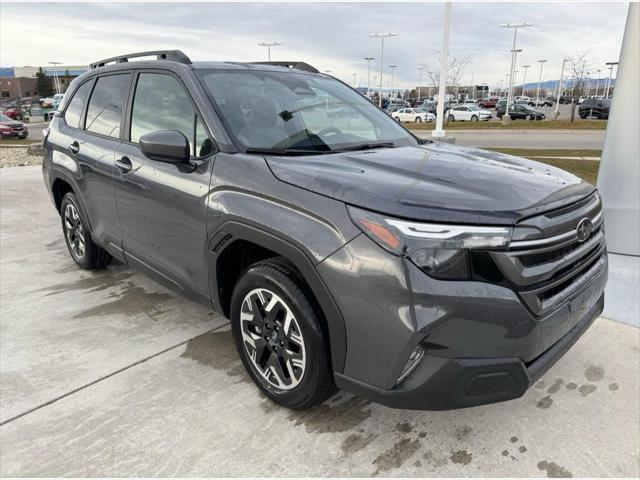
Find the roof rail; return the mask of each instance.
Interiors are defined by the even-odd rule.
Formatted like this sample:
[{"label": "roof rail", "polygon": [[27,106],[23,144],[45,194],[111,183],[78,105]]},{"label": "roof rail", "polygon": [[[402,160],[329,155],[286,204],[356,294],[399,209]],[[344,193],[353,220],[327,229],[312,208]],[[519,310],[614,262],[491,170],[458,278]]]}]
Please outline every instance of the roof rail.
[{"label": "roof rail", "polygon": [[266,61],[262,62],[249,62],[252,64],[257,64],[277,66],[300,70],[315,73],[319,73],[319,70],[312,66],[304,62],[294,61]]},{"label": "roof rail", "polygon": [[90,64],[90,68],[93,69],[104,66],[109,63],[125,63],[129,61],[129,59],[151,56],[156,56],[156,60],[166,60],[173,61],[185,64],[190,64],[192,63],[188,56],[180,50],[159,50],[155,51],[149,51],[122,55],[101,60]]}]

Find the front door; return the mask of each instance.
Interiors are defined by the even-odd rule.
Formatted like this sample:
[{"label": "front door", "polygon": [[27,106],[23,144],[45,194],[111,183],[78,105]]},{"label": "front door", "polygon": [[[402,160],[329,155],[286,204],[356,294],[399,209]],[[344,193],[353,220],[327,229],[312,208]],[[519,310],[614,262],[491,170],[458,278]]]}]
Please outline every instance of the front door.
[{"label": "front door", "polygon": [[[123,233],[123,247],[128,261],[182,292],[205,298],[209,297],[208,276],[206,265],[206,205],[213,161],[212,143],[189,95],[179,79],[168,73],[142,72],[137,76],[128,132],[116,155],[117,180],[116,185],[116,202]],[[164,130],[178,130],[189,139],[192,156],[191,165],[166,163],[147,158],[139,147],[139,140],[144,134]]]}]

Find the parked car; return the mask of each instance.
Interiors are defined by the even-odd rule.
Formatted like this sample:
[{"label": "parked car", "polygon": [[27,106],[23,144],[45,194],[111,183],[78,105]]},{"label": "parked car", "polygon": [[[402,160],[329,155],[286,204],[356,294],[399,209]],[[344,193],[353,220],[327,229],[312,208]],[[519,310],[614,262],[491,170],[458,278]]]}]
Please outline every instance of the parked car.
[{"label": "parked car", "polygon": [[392,116],[396,121],[401,122],[413,122],[417,123],[434,121],[436,117],[434,114],[427,112],[421,109],[411,108],[404,108],[397,111],[393,112]]},{"label": "parked car", "polygon": [[[509,111],[509,115],[512,120],[522,119],[525,120],[542,120],[546,117],[544,113],[533,108],[527,105],[521,104],[511,105]],[[498,118],[502,118],[504,116],[506,108],[503,107],[497,110],[496,115]]]},{"label": "parked car", "polygon": [[566,96],[562,95],[564,96],[560,96],[559,101],[560,104],[566,104],[577,103],[577,97],[573,96]]},{"label": "parked car", "polygon": [[[82,269],[101,269],[114,258],[228,317],[235,345],[249,377],[268,398],[288,408],[305,409],[321,403],[339,388],[395,408],[448,410],[521,397],[589,327],[603,310],[607,267],[601,198],[593,186],[559,168],[512,156],[417,138],[349,86],[310,67],[291,68],[260,64],[192,62],[182,51],[152,52],[159,60],[127,61],[150,52],[102,60],[72,81],[59,114],[53,118],[43,142],[43,179],[61,219],[62,233],[72,260]],[[355,121],[333,122],[320,106],[338,103],[353,111]],[[243,109],[239,97],[252,108]]]},{"label": "parked car", "polygon": [[553,106],[555,104],[555,100],[551,97],[541,97],[537,98],[533,98],[528,104],[529,106],[536,107],[536,106],[549,107]]},{"label": "parked car", "polygon": [[485,110],[475,105],[459,105],[451,108],[446,112],[446,117],[450,122],[459,121],[470,121],[474,122],[479,120],[488,121],[494,116],[489,110]]},{"label": "parked car", "polygon": [[437,102],[427,100],[423,102],[421,106],[419,108],[427,112],[431,113],[435,115],[437,110]]},{"label": "parked car", "polygon": [[4,139],[7,138],[16,138],[23,139],[27,138],[29,132],[27,127],[21,122],[13,119],[3,114],[0,114],[0,137]]},{"label": "parked car", "polygon": [[589,98],[591,99],[586,99],[583,103],[579,105],[578,112],[580,118],[584,119],[588,117],[595,117],[601,119],[608,119],[611,104],[611,100],[607,99],[595,98]]},{"label": "parked car", "polygon": [[499,97],[487,97],[489,98],[482,99],[478,102],[478,106],[479,106],[486,109],[487,108],[495,108],[497,104],[500,99]]},{"label": "parked car", "polygon": [[23,119],[23,115],[21,109],[18,107],[10,107],[2,111],[2,114],[7,117],[13,120],[21,120]]},{"label": "parked car", "polygon": [[517,103],[523,103],[528,104],[532,101],[531,97],[525,96],[515,96],[514,100],[516,104]]}]

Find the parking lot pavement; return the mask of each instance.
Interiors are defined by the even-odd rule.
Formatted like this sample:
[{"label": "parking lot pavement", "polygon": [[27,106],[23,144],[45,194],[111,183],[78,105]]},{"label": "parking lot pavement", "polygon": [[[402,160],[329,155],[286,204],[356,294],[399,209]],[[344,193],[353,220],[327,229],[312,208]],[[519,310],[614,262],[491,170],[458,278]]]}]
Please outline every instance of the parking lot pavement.
[{"label": "parking lot pavement", "polygon": [[416,412],[389,409],[341,392],[321,406],[308,412],[294,412],[278,407],[259,394],[243,370],[224,319],[181,298],[123,266],[113,266],[101,274],[76,270],[65,251],[56,215],[45,192],[38,167],[19,167],[0,170],[1,257],[0,328],[0,476],[302,476],[308,475],[363,476],[636,476],[640,475],[639,441],[640,337],[638,328],[601,318],[551,370],[519,400],[451,412]]},{"label": "parking lot pavement", "polygon": [[[447,136],[455,138],[456,144],[481,148],[516,148],[539,149],[603,149],[605,130],[524,130],[447,130]],[[431,131],[424,131],[414,130],[411,132],[422,138],[431,139]]]}]

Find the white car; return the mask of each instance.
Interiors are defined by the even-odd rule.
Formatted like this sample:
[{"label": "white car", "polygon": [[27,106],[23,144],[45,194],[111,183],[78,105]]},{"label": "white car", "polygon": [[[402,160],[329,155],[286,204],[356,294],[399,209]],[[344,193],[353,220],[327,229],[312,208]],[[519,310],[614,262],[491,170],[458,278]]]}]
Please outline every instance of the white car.
[{"label": "white car", "polygon": [[420,109],[412,108],[404,108],[399,110],[392,113],[392,117],[399,122],[414,122],[418,123],[425,122],[431,122],[435,120],[435,115]]},{"label": "white car", "polygon": [[493,112],[486,110],[474,105],[457,105],[448,110],[447,115],[448,121],[472,121],[472,122],[481,120],[486,121],[490,120],[493,116]]}]

